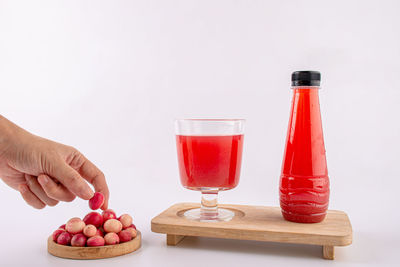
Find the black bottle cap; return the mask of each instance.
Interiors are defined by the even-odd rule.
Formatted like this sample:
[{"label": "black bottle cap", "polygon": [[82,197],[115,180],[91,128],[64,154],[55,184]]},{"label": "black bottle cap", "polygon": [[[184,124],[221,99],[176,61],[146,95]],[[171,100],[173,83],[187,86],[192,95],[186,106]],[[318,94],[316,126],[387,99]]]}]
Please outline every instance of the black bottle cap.
[{"label": "black bottle cap", "polygon": [[320,86],[321,75],[320,72],[316,71],[296,71],[292,73],[291,82],[292,80],[292,86]]}]

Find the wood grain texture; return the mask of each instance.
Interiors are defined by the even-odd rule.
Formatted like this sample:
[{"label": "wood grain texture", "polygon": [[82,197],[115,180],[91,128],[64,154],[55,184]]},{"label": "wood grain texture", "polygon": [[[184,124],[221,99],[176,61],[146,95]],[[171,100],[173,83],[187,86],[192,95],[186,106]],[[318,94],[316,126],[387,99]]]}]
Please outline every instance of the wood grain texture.
[{"label": "wood grain texture", "polygon": [[176,245],[181,241],[182,241],[185,236],[179,235],[175,235],[167,234],[167,245],[175,246]]},{"label": "wood grain texture", "polygon": [[323,258],[330,260],[334,260],[334,246],[323,246]]},{"label": "wood grain texture", "polygon": [[333,258],[334,246],[346,246],[352,244],[352,227],[348,216],[343,211],[329,210],[325,219],[323,222],[310,224],[295,223],[284,220],[279,207],[254,206],[240,205],[220,205],[221,207],[229,209],[235,212],[235,216],[231,221],[225,222],[202,222],[190,220],[183,217],[183,214],[186,210],[199,207],[199,204],[193,203],[180,203],[172,206],[151,220],[151,228],[153,232],[167,234],[167,243],[170,245],[175,245],[185,236],[193,236],[248,240],[276,242],[319,245],[323,246],[323,254],[325,258]]},{"label": "wood grain texture", "polygon": [[136,238],[128,242],[115,245],[111,245],[99,247],[75,247],[59,245],[53,241],[52,236],[48,237],[48,252],[53,255],[59,257],[63,258],[76,259],[98,259],[114,257],[124,255],[133,252],[141,247],[141,234],[138,230]]},{"label": "wood grain texture", "polygon": [[320,223],[308,224],[295,223],[284,220],[278,207],[253,206],[239,205],[221,205],[221,207],[228,208],[235,212],[236,216],[230,221],[226,222],[203,222],[188,220],[182,216],[183,212],[192,208],[198,208],[200,205],[193,203],[180,203],[172,206],[151,220],[151,228],[153,232],[168,234],[187,236],[198,236],[250,240],[279,242],[321,245],[340,246],[345,246],[352,243],[352,228],[347,215],[341,211],[329,210],[324,221]]}]

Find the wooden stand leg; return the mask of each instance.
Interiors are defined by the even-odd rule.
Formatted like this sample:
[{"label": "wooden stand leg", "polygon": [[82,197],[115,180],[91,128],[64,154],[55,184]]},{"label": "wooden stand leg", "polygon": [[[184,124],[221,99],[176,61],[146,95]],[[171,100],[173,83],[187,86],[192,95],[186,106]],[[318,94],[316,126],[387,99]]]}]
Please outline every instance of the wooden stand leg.
[{"label": "wooden stand leg", "polygon": [[182,239],[186,236],[178,235],[167,234],[167,245],[175,246],[176,245],[181,241],[182,241]]},{"label": "wooden stand leg", "polygon": [[323,258],[326,259],[333,260],[334,258],[334,246],[323,246]]}]

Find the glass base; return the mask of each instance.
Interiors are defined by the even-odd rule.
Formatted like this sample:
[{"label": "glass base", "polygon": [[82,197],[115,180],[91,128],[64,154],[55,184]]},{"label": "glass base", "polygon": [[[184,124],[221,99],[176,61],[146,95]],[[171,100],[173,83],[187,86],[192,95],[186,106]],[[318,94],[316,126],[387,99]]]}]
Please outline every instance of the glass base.
[{"label": "glass base", "polygon": [[234,212],[231,211],[226,209],[220,208],[217,209],[217,211],[209,212],[199,209],[201,208],[197,208],[195,209],[191,209],[187,211],[183,214],[185,218],[192,220],[203,222],[212,222],[225,221],[229,221],[235,216]]}]

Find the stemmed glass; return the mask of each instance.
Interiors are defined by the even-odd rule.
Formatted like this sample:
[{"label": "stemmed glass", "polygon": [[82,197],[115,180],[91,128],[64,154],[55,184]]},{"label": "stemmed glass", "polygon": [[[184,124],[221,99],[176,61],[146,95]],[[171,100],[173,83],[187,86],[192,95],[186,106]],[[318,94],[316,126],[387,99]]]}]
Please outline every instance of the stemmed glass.
[{"label": "stemmed glass", "polygon": [[234,212],[227,209],[218,208],[217,202],[218,192],[231,189],[237,186],[239,180],[241,165],[243,143],[244,135],[243,137],[244,120],[240,119],[181,119],[175,121],[176,138],[180,176],[181,182],[184,187],[191,190],[201,191],[201,208],[191,209],[185,212],[184,215],[188,219],[200,221],[230,221],[234,216]]}]

